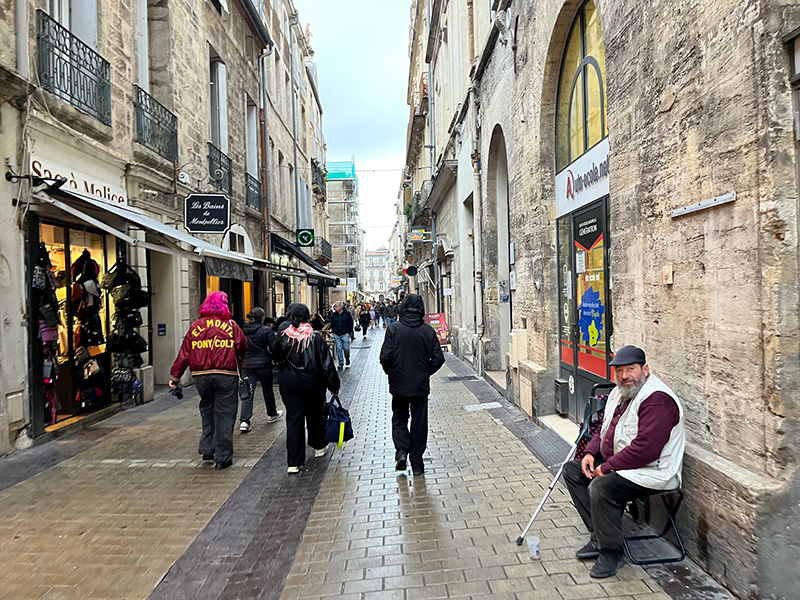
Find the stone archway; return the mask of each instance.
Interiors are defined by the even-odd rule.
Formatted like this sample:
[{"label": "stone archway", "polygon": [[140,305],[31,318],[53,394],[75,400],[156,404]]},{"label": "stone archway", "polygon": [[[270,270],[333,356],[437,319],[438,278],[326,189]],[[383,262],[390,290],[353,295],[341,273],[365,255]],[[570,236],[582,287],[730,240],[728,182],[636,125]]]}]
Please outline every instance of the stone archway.
[{"label": "stone archway", "polygon": [[509,288],[509,172],[505,136],[502,128],[498,123],[492,132],[489,150],[486,187],[487,195],[483,229],[484,247],[484,280],[486,284],[486,315],[485,322],[487,342],[484,353],[484,370],[505,371],[505,355],[508,349],[512,318],[511,292]]}]

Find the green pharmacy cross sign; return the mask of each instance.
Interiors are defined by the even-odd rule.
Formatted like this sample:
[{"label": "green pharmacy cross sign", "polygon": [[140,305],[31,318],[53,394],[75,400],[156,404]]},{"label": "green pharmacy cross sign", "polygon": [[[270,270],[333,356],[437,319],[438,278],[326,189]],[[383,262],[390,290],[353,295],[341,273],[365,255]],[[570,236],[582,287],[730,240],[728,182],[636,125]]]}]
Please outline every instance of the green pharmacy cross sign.
[{"label": "green pharmacy cross sign", "polygon": [[299,229],[296,234],[296,238],[298,246],[305,247],[309,247],[314,245],[315,238],[313,229]]}]

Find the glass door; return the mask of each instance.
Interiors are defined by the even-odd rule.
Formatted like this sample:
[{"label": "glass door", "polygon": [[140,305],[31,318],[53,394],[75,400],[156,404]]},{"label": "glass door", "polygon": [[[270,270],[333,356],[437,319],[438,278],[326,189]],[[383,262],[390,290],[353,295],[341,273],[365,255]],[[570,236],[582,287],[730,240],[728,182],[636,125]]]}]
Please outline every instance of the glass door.
[{"label": "glass door", "polygon": [[609,375],[608,363],[612,355],[610,347],[611,333],[611,282],[608,257],[607,201],[604,199],[559,219],[557,226],[558,240],[560,347],[561,377],[569,381],[569,415],[576,420],[580,419],[593,384],[607,380]]}]

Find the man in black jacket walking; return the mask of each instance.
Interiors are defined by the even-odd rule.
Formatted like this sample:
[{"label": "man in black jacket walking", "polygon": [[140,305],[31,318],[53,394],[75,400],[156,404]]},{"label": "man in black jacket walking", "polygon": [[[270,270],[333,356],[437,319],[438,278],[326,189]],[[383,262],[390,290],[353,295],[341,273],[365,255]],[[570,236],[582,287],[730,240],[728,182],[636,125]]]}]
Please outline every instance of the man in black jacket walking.
[{"label": "man in black jacket walking", "polygon": [[[422,475],[424,471],[423,456],[426,449],[428,428],[428,399],[430,392],[430,376],[437,372],[445,362],[438,338],[432,327],[424,322],[424,305],[421,296],[410,293],[405,299],[398,321],[388,328],[380,356],[380,363],[389,377],[389,386],[392,397],[392,436],[396,451],[396,470],[405,470],[409,460],[415,476]],[[411,418],[411,429],[408,428],[409,414]]]}]

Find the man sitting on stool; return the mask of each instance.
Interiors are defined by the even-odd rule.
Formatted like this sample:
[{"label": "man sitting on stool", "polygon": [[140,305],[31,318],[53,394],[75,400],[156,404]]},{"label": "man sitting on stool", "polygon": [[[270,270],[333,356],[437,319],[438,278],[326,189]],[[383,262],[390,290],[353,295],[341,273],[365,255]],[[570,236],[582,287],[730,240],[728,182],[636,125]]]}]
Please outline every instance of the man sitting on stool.
[{"label": "man sitting on stool", "polygon": [[612,577],[625,563],[622,515],[625,506],[634,499],[680,487],[685,441],[682,406],[675,393],[648,370],[644,351],[634,346],[625,346],[618,351],[610,364],[615,367],[616,388],[610,393],[601,430],[588,444],[583,459],[571,461],[564,467],[564,479],[576,507],[590,534],[590,541],[575,554],[580,559],[599,558],[589,573],[592,578]]}]

